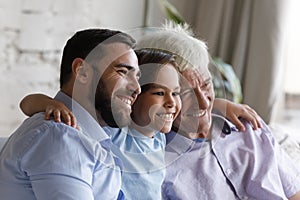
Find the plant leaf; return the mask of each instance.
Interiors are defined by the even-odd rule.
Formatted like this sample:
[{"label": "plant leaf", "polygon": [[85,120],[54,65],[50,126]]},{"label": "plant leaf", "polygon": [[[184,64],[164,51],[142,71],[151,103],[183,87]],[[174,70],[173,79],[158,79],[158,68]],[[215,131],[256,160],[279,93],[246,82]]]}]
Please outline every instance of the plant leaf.
[{"label": "plant leaf", "polygon": [[185,22],[185,21],[177,9],[170,3],[166,0],[159,0],[161,6],[168,18],[178,24],[184,24]]},{"label": "plant leaf", "polygon": [[232,66],[224,62],[219,58],[214,58],[213,60],[223,79],[224,83],[223,82],[226,91],[232,94],[233,101],[236,102],[240,103],[242,100],[242,95],[241,86],[240,82],[235,73],[233,70]]}]

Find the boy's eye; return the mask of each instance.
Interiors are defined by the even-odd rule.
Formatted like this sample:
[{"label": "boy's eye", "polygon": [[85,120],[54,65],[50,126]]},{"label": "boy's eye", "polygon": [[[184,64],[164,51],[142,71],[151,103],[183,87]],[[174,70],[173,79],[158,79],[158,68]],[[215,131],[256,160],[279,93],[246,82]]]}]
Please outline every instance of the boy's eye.
[{"label": "boy's eye", "polygon": [[172,95],[175,96],[179,96],[180,94],[180,92],[173,92]]},{"label": "boy's eye", "polygon": [[164,92],[163,92],[159,91],[161,92],[153,92],[154,96],[155,95],[163,96],[164,94]]}]

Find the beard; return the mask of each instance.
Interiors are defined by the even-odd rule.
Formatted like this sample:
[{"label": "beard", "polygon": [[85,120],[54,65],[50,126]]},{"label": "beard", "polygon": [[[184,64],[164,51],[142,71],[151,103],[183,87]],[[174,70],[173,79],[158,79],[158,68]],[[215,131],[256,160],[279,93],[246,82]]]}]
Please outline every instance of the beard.
[{"label": "beard", "polygon": [[120,128],[129,125],[131,120],[130,115],[131,114],[127,112],[114,100],[113,99],[113,92],[110,92],[108,88],[105,86],[108,85],[104,83],[102,79],[100,79],[98,84],[97,87],[95,95],[95,108],[100,114],[102,118],[108,126],[113,127]]}]

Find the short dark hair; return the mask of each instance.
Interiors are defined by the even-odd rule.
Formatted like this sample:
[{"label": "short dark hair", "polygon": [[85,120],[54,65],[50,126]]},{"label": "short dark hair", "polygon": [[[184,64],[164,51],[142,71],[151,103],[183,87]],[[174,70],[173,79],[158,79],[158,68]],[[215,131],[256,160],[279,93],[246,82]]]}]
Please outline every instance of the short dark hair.
[{"label": "short dark hair", "polygon": [[105,29],[85,29],[87,30],[82,30],[75,33],[67,42],[64,48],[62,58],[61,64],[60,79],[60,87],[62,87],[65,83],[69,81],[72,73],[72,63],[75,58],[80,58],[84,59],[88,56],[90,52],[100,44],[104,42],[113,37],[113,39],[106,43],[111,43],[118,42],[127,44],[131,48],[135,48],[136,41],[129,35],[120,31]]}]

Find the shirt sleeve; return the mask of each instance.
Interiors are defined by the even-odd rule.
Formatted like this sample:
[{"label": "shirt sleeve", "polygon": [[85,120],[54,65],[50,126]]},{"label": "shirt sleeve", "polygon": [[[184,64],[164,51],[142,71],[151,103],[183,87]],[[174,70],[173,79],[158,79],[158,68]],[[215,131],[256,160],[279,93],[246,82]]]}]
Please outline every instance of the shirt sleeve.
[{"label": "shirt sleeve", "polygon": [[280,146],[279,144],[275,142],[275,146],[274,146],[276,153],[278,161],[278,168],[280,177],[282,181],[282,185],[286,196],[289,198],[294,195],[298,192],[300,191],[300,172],[299,168],[298,168],[287,154]]},{"label": "shirt sleeve", "polygon": [[75,199],[82,200],[94,200],[93,192],[90,186],[86,183],[81,180],[76,179],[73,177],[66,176],[62,174],[42,174],[40,175],[36,175],[31,177],[32,187],[35,195],[37,199],[50,200],[60,200],[58,199],[71,200]]},{"label": "shirt sleeve", "polygon": [[50,126],[46,126],[35,133],[33,138],[27,145],[21,158],[21,167],[30,179],[32,185],[32,189],[37,199],[93,199],[92,180],[95,163],[94,157],[88,152],[83,144],[79,135],[83,134],[74,129],[60,124]]}]

